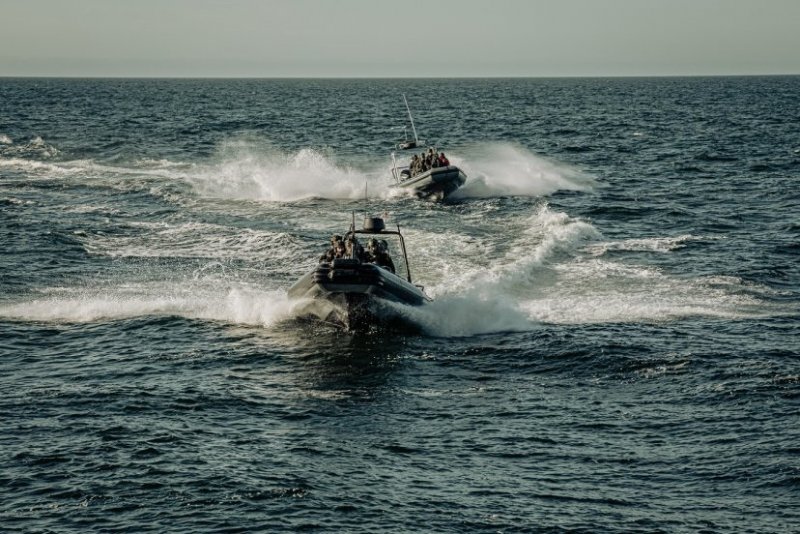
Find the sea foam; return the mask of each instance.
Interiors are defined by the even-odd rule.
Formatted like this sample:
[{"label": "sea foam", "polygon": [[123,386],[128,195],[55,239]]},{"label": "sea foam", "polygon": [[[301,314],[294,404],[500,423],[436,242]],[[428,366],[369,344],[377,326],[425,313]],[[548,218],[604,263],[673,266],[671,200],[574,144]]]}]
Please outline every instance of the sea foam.
[{"label": "sea foam", "polygon": [[588,191],[597,185],[597,181],[591,176],[567,165],[548,160],[520,146],[508,143],[490,143],[486,145],[463,149],[463,153],[454,153],[449,159],[464,170],[468,177],[466,184],[454,194],[454,198],[480,198],[500,196],[537,196],[548,195],[560,190]]},{"label": "sea foam", "polygon": [[56,322],[71,323],[112,321],[144,316],[174,316],[239,324],[269,326],[291,316],[293,305],[282,291],[265,291],[242,285],[236,287],[220,288],[209,286],[166,284],[127,284],[82,290],[69,289],[60,291],[51,291],[52,294],[24,302],[0,304],[0,318],[41,322]]},{"label": "sea foam", "polygon": [[[199,195],[222,198],[269,201],[291,201],[314,197],[334,199],[352,199],[364,197],[365,183],[375,181],[369,174],[350,166],[336,163],[333,158],[314,148],[304,148],[294,152],[286,152],[262,146],[258,147],[251,144],[230,142],[222,148],[219,162],[201,167],[185,177]],[[374,192],[378,185],[373,183],[371,188]]]}]

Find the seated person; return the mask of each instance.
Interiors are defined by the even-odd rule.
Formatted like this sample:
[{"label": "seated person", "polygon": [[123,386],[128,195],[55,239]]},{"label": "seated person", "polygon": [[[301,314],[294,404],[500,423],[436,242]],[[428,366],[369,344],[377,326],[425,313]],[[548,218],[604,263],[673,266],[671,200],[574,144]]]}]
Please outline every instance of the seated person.
[{"label": "seated person", "polygon": [[388,247],[388,243],[384,240],[380,240],[381,258],[381,265],[387,268],[390,272],[395,273],[395,266],[389,252]]},{"label": "seated person", "polygon": [[414,154],[411,159],[408,170],[409,170],[410,176],[414,176],[418,171],[419,161],[418,155]]},{"label": "seated person", "polygon": [[351,234],[349,235],[344,244],[345,250],[345,255],[342,257],[358,259],[360,261],[366,261],[366,255],[363,246],[360,244],[355,236]]},{"label": "seated person", "polygon": [[333,235],[331,239],[331,247],[324,255],[320,257],[320,262],[332,262],[336,258],[343,257],[345,251],[344,247],[344,243],[342,241],[342,236],[338,235]]},{"label": "seated person", "polygon": [[441,153],[440,153],[438,158],[440,167],[445,167],[450,165],[450,163],[443,152]]},{"label": "seated person", "polygon": [[371,238],[367,244],[367,261],[373,263],[378,266],[386,269],[393,273],[396,271],[392,260],[388,253],[388,244],[384,241],[378,242],[375,238]]}]

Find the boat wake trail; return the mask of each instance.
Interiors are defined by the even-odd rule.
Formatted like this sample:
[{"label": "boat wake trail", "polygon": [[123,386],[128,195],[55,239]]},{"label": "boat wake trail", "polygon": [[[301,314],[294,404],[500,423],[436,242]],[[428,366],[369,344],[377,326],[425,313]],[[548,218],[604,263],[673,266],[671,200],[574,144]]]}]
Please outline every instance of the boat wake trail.
[{"label": "boat wake trail", "polygon": [[102,322],[149,316],[171,316],[228,323],[261,326],[270,326],[292,316],[293,303],[289,301],[283,291],[265,291],[242,285],[235,287],[219,288],[195,285],[178,287],[174,284],[126,284],[99,289],[53,288],[43,291],[44,296],[24,302],[0,304],[0,318],[11,320],[64,323]]},{"label": "boat wake trail", "polygon": [[[220,198],[271,201],[293,201],[307,198],[348,199],[364,198],[365,181],[369,181],[372,189],[378,186],[372,184],[376,182],[372,174],[348,165],[342,165],[336,162],[334,157],[314,148],[304,148],[294,152],[284,152],[266,147],[258,147],[248,142],[231,141],[221,146],[219,162],[198,168],[194,173],[187,175],[186,179],[200,195]],[[381,189],[387,187],[383,183]]]},{"label": "boat wake trail", "polygon": [[[416,308],[406,307],[400,313],[430,335],[452,337],[502,332],[534,330],[544,324],[580,324],[661,322],[690,317],[737,319],[766,317],[787,312],[769,301],[774,292],[768,288],[748,283],[738,277],[712,276],[686,279],[655,267],[632,264],[603,258],[596,243],[602,243],[604,248],[614,248],[590,223],[551,210],[543,203],[535,215],[528,218],[509,243],[489,243],[470,246],[483,249],[494,258],[482,264],[473,255],[471,268],[462,263],[459,277],[459,269],[436,269],[445,276],[429,287],[435,300],[432,305]],[[651,250],[655,255],[679,251],[680,247],[662,247],[663,238],[653,238],[653,246],[637,242],[634,251]],[[453,250],[445,263],[456,260],[457,251]],[[458,239],[450,236],[448,240],[457,243]]]},{"label": "boat wake trail", "polygon": [[[369,197],[388,198],[407,195],[407,190],[389,188],[392,184],[389,159],[366,159],[355,156],[344,157],[326,149],[307,147],[292,151],[278,149],[266,141],[247,138],[226,140],[220,144],[214,157],[190,162],[150,159],[109,163],[90,159],[74,160],[53,159],[61,152],[37,137],[27,143],[0,145],[0,167],[20,171],[39,179],[62,180],[73,186],[85,185],[132,191],[146,190],[157,196],[178,200],[173,195],[192,194],[206,198],[277,202],[290,202],[309,198],[340,199],[362,199],[367,184]],[[466,184],[453,194],[452,198],[487,198],[501,196],[544,196],[560,190],[591,190],[597,183],[591,176],[562,164],[548,161],[519,146],[505,142],[465,148],[462,153],[452,153],[450,157],[468,176]],[[412,152],[397,155],[399,164],[409,163],[402,159]],[[174,190],[175,184],[189,187],[187,191]],[[3,141],[13,142],[6,135]]]},{"label": "boat wake trail", "polygon": [[389,169],[387,162],[361,162],[358,166],[352,161],[344,162],[328,151],[308,147],[293,151],[282,151],[264,142],[258,143],[247,140],[229,140],[220,145],[215,156],[209,159],[189,162],[172,161],[164,159],[141,159],[124,163],[103,163],[91,159],[75,160],[54,160],[58,150],[37,138],[26,145],[13,145],[0,151],[0,167],[23,172],[39,179],[66,180],[73,186],[86,185],[124,190],[147,190],[157,196],[165,188],[172,193],[171,185],[186,185],[195,196],[218,199],[287,202],[310,198],[343,199],[363,199],[366,182],[371,197],[387,197]]},{"label": "boat wake trail", "polygon": [[452,198],[485,198],[501,196],[541,196],[548,195],[560,190],[568,190],[585,191],[590,190],[597,185],[596,180],[589,175],[564,164],[552,162],[538,156],[519,146],[506,143],[491,143],[469,150],[469,157],[462,157],[455,153],[451,158],[454,163],[463,169],[468,177],[466,184],[452,195]]}]

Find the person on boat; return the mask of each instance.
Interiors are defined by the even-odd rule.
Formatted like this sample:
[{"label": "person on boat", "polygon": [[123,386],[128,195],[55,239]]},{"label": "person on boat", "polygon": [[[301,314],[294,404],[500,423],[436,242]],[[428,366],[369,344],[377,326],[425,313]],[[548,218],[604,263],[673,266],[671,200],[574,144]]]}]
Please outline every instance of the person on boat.
[{"label": "person on boat", "polygon": [[320,262],[332,262],[336,258],[343,257],[345,250],[344,244],[342,241],[342,236],[338,235],[333,235],[331,238],[331,246],[329,250],[320,258]]},{"label": "person on boat", "polygon": [[386,240],[382,240],[379,242],[381,254],[381,265],[386,267],[390,272],[395,273],[395,266],[391,257],[389,253],[389,249],[388,244]]},{"label": "person on boat", "polygon": [[450,165],[450,163],[447,157],[445,155],[442,151],[439,155],[438,160],[440,168],[441,167],[446,167]]},{"label": "person on boat", "polygon": [[421,165],[421,161],[418,155],[414,154],[411,161],[410,168],[409,168],[411,176],[413,176],[419,173]]},{"label": "person on boat", "polygon": [[377,263],[379,245],[375,238],[371,238],[367,241],[366,254],[366,261],[372,263]]},{"label": "person on boat", "polygon": [[430,150],[425,156],[425,165],[424,167],[426,171],[432,168],[432,156],[430,152]]},{"label": "person on boat", "polygon": [[379,242],[376,238],[371,238],[367,244],[367,261],[373,263],[378,266],[386,269],[393,273],[396,271],[392,260],[388,252],[388,244],[384,241]]},{"label": "person on boat", "polygon": [[358,241],[355,236],[351,234],[347,238],[344,243],[345,255],[342,257],[358,259],[360,261],[364,261],[366,257],[364,249],[362,245]]}]

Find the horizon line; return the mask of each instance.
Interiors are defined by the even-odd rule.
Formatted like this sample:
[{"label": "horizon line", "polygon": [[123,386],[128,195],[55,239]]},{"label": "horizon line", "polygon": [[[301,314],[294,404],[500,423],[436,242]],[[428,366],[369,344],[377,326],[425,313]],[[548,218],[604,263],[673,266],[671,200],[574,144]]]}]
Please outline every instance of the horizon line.
[{"label": "horizon line", "polygon": [[342,76],[289,75],[281,76],[248,76],[186,75],[40,75],[28,75],[0,74],[0,79],[22,78],[27,79],[156,79],[172,80],[185,79],[206,80],[211,79],[228,80],[321,80],[325,79],[336,80],[355,80],[359,79],[384,80],[445,80],[468,79],[570,79],[615,78],[679,78],[742,77],[783,77],[800,76],[800,72],[792,73],[699,74],[631,74],[585,75],[482,75],[426,76],[370,76],[364,75]]}]

